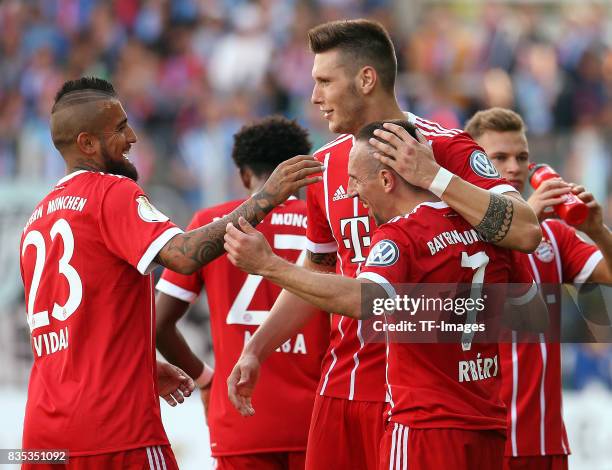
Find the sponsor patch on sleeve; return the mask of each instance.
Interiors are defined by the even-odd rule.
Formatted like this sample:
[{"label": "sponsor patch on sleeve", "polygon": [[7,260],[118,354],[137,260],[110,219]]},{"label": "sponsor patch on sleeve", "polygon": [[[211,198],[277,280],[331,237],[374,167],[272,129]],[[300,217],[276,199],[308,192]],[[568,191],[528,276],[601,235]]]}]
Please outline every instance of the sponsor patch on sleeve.
[{"label": "sponsor patch on sleeve", "polygon": [[141,219],[147,222],[166,222],[169,218],[153,206],[148,199],[144,196],[140,196],[135,199],[138,205],[138,213]]},{"label": "sponsor patch on sleeve", "polygon": [[501,177],[499,173],[494,165],[483,151],[479,150],[474,150],[470,156],[470,165],[473,171],[478,175],[482,177],[489,178],[499,178]]},{"label": "sponsor patch on sleeve", "polygon": [[386,239],[380,241],[372,248],[366,261],[366,266],[390,266],[396,263],[399,258],[399,250],[396,244],[391,240]]}]

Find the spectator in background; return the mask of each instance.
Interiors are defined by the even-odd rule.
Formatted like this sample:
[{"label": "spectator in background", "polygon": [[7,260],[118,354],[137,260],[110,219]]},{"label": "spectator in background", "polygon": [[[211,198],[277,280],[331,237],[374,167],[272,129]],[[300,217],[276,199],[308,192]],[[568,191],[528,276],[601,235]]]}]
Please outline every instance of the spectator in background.
[{"label": "spectator in background", "polygon": [[[500,348],[503,380],[502,395],[508,409],[508,436],[506,444],[505,470],[531,469],[568,469],[567,457],[570,451],[562,415],[561,382],[561,350],[559,342],[546,342],[542,334],[539,344],[518,343],[502,344]],[[567,184],[559,179],[549,179],[540,185],[528,200],[541,222],[543,239],[533,254],[521,254],[536,280],[546,290],[546,285],[566,283],[582,284],[586,282],[612,283],[612,232],[603,222],[601,207],[585,187]],[[511,110],[498,108],[477,112],[467,123],[465,129],[482,147],[503,177],[519,191],[524,191],[528,175],[529,153],[525,126],[520,116]],[[590,207],[588,219],[577,228],[592,238],[596,246],[586,243],[563,221],[550,219],[550,207],[563,202],[562,196],[571,191]],[[552,322],[560,322],[559,298],[549,307]]]},{"label": "spectator in background", "polygon": [[[612,4],[533,7],[492,4],[470,7],[424,6],[410,11],[414,18],[408,23],[397,14],[404,6],[397,0],[293,0],[288,2],[277,0],[182,0],[174,2],[159,0],[108,2],[97,0],[28,1],[7,0],[0,3],[0,118],[16,128],[41,129],[40,123],[48,118],[41,85],[49,76],[57,83],[90,72],[113,80],[124,99],[140,136],[148,136],[156,165],[151,171],[150,183],[177,186],[180,195],[195,207],[239,194],[240,190],[227,171],[221,178],[231,192],[216,196],[191,156],[183,154],[185,134],[200,131],[215,135],[232,133],[246,121],[225,103],[237,95],[250,109],[249,118],[278,112],[296,118],[304,125],[311,125],[309,98],[307,46],[299,39],[305,30],[322,20],[374,15],[387,26],[399,50],[398,98],[424,117],[453,125],[484,106],[514,107],[524,113],[531,130],[540,133],[531,150],[564,161],[574,134],[582,132],[588,118],[588,126],[597,130],[596,145],[609,146],[602,131],[612,123],[612,63],[610,47],[605,40],[611,28],[605,21],[612,9]],[[18,132],[0,131],[0,177],[13,178],[24,166],[32,167],[34,177],[51,181],[60,176],[57,168],[33,160],[50,160],[44,149],[51,149],[48,135],[35,131],[35,153]],[[198,118],[200,102],[212,100],[212,94],[222,101],[223,119],[209,121]],[[608,186],[590,176],[571,173],[575,178],[607,196]],[[330,135],[317,125],[313,141],[328,141]],[[201,175],[183,185],[175,174]],[[214,155],[224,161],[213,168],[231,167],[226,153]],[[17,94],[21,99],[6,99]]]}]

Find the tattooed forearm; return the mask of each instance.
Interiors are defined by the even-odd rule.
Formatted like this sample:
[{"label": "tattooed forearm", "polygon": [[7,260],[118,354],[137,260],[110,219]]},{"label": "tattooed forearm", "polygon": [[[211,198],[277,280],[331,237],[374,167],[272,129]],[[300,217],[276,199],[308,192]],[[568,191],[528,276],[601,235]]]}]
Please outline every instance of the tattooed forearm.
[{"label": "tattooed forearm", "polygon": [[496,243],[504,239],[510,229],[514,212],[514,208],[512,200],[505,196],[491,193],[488,208],[483,219],[475,228],[484,239],[489,242]]},{"label": "tattooed forearm", "polygon": [[314,264],[327,267],[334,267],[336,264],[337,256],[335,252],[331,253],[314,253],[308,250],[308,256],[309,260]]},{"label": "tattooed forearm", "polygon": [[228,222],[238,226],[238,218],[243,217],[253,226],[257,225],[274,207],[271,196],[262,191],[250,198],[228,215],[197,229],[173,237],[160,251],[155,259],[156,262],[174,271],[182,273],[191,273],[223,254],[224,237]]}]

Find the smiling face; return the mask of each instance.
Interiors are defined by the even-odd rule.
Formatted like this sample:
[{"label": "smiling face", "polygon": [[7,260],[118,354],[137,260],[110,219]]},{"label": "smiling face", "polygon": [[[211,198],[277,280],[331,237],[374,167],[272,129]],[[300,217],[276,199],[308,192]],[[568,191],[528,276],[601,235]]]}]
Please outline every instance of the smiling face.
[{"label": "smiling face", "polygon": [[374,219],[378,225],[385,223],[391,218],[388,214],[389,210],[388,195],[381,180],[381,172],[385,171],[385,167],[376,160],[370,154],[371,148],[367,142],[357,141],[351,150],[349,155],[348,172],[349,179],[348,184],[348,191],[350,195],[355,195],[368,210],[368,215]]},{"label": "smiling face", "polygon": [[137,182],[138,176],[137,170],[128,157],[131,146],[137,141],[136,135],[128,123],[127,116],[120,102],[116,100],[110,100],[105,103],[103,112],[104,118],[103,130],[99,133],[100,149],[100,155],[106,172],[112,174],[125,176]]},{"label": "smiling face", "polygon": [[356,85],[356,75],[348,63],[346,55],[336,49],[315,54],[312,76],[315,81],[311,99],[312,103],[318,106],[328,124],[330,131],[334,133],[349,133],[354,134],[363,124],[365,102]]},{"label": "smiling face", "polygon": [[528,143],[524,132],[520,131],[509,131],[503,132],[491,131],[487,131],[475,140],[483,148],[490,159],[502,176],[508,180],[508,182],[521,193],[525,187],[528,175],[529,155]]}]

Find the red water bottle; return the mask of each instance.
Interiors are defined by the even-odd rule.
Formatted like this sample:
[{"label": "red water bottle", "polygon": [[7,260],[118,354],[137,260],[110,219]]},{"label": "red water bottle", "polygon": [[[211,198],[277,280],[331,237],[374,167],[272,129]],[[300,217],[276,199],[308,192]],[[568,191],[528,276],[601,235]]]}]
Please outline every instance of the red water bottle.
[{"label": "red water bottle", "polygon": [[[589,207],[571,192],[560,196],[565,200],[552,208],[558,216],[570,225],[574,226],[582,224],[588,216],[589,212]],[[531,186],[536,190],[542,182],[552,178],[560,178],[560,176],[553,168],[546,164],[539,164],[531,163],[529,166],[529,179]]]}]

